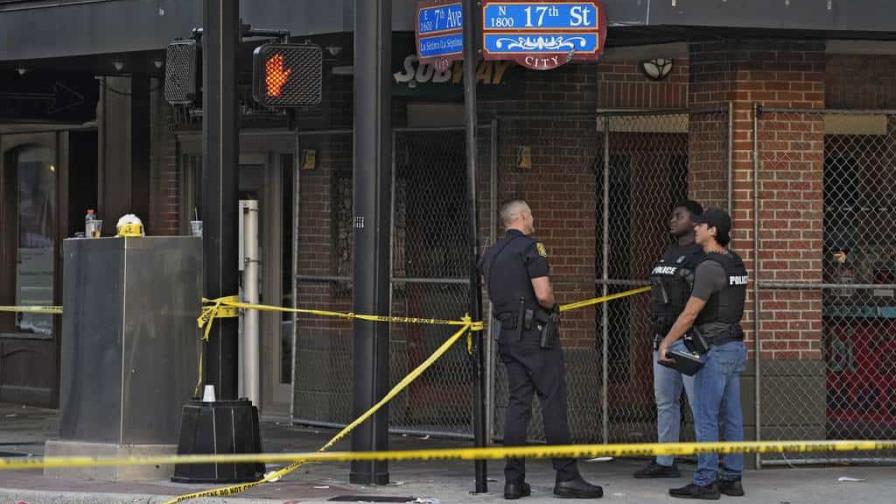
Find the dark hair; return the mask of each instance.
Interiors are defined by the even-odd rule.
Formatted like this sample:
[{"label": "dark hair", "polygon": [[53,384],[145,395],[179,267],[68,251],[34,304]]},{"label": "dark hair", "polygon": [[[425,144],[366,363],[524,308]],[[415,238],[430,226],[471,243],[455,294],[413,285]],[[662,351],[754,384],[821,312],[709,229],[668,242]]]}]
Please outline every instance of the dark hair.
[{"label": "dark hair", "polygon": [[703,212],[703,208],[701,204],[697,202],[692,200],[687,199],[685,200],[681,200],[676,203],[673,208],[684,208],[688,210],[692,216],[700,216]]},{"label": "dark hair", "polygon": [[714,239],[722,246],[727,246],[730,242],[730,236],[728,232],[723,233],[717,229],[717,234]]}]

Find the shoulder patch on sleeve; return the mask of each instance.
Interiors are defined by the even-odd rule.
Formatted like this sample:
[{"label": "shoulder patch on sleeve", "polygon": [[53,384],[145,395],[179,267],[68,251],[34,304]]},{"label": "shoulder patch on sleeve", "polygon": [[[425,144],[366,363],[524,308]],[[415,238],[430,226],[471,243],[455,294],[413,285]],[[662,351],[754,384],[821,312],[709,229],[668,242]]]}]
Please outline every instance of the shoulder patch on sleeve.
[{"label": "shoulder patch on sleeve", "polygon": [[539,255],[543,257],[547,258],[548,256],[545,246],[540,242],[536,242],[536,250]]}]

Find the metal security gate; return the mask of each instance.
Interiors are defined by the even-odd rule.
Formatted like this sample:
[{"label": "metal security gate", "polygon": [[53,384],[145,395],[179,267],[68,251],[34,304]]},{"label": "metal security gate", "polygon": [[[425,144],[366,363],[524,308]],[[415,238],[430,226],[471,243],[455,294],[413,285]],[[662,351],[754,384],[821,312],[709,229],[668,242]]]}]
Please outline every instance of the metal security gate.
[{"label": "metal security gate", "polygon": [[[896,434],[896,228],[896,115],[893,111],[803,110],[758,108],[755,115],[755,153],[754,180],[759,181],[757,209],[761,218],[754,244],[755,254],[760,258],[755,310],[760,326],[759,397],[759,436],[764,440],[793,439],[892,439]],[[783,213],[808,206],[822,218],[808,225],[798,220],[789,221],[784,239],[807,242],[800,247],[808,251],[804,272],[783,272],[772,263],[782,252],[778,222]],[[763,455],[762,464],[857,462],[893,462],[896,453],[889,451],[869,453],[819,453],[803,459],[785,455]],[[780,310],[804,310],[802,322]],[[812,184],[819,186],[814,197],[801,197],[803,189],[812,192]],[[781,319],[789,320],[783,328]]]},{"label": "metal security gate", "polygon": [[[592,273],[568,272],[551,275],[555,288],[579,291],[583,298],[645,285],[649,269],[668,243],[668,219],[672,204],[694,189],[691,171],[708,165],[716,178],[696,182],[706,205],[728,205],[731,119],[727,108],[702,111],[611,112],[581,116],[503,117],[480,129],[480,244],[491,244],[497,236],[497,203],[511,196],[537,199],[554,184],[565,183],[594,190],[584,208],[592,228],[582,233],[593,238],[585,245],[595,257]],[[467,312],[469,258],[465,235],[467,217],[464,205],[464,141],[463,128],[397,129],[393,136],[392,269],[391,308],[394,315],[454,318]],[[565,347],[570,395],[570,425],[576,442],[652,441],[656,439],[648,304],[641,296],[565,315],[563,325],[585,335]],[[299,134],[295,240],[297,255],[296,304],[340,311],[351,311],[351,130]],[[293,422],[337,427],[351,421],[352,326],[348,321],[298,317],[295,344]],[[461,344],[389,405],[392,431],[471,438],[471,362]],[[393,384],[428,355],[451,332],[439,326],[392,325],[391,330],[391,368]],[[507,390],[503,366],[497,363],[492,335],[485,339],[489,365],[488,423],[496,440],[502,436]],[[527,169],[533,163],[552,162],[561,172],[537,187],[526,188],[498,174]],[[543,439],[540,414],[536,403],[530,432],[533,439]],[[542,145],[535,154],[526,149],[549,131],[562,139]]]},{"label": "metal security gate", "polygon": [[[731,159],[730,139],[732,128],[728,106],[706,110],[622,111],[583,116],[501,117],[499,124],[499,152],[504,153],[508,144],[526,144],[526,138],[537,137],[546,123],[554,131],[570,131],[551,154],[588,174],[590,187],[594,187],[593,214],[594,279],[582,297],[620,292],[646,285],[650,268],[669,243],[668,218],[675,202],[688,197],[689,191],[701,193],[704,206],[728,207],[730,199]],[[569,422],[575,442],[656,442],[656,413],[652,383],[652,337],[647,296],[638,296],[563,315],[564,327],[585,328],[590,339],[586,345],[579,341],[564,346],[569,392]],[[503,365],[497,364],[495,434],[501,436],[507,393]],[[583,288],[580,277],[569,274],[551,274],[555,289]],[[543,439],[540,412],[536,404],[530,428],[530,438]],[[702,169],[715,175],[695,181],[692,171]],[[693,429],[682,429],[683,438],[693,437]],[[503,170],[508,162],[502,154],[500,166]]]},{"label": "metal security gate", "polygon": [[[466,173],[463,128],[399,129],[393,130],[392,253],[391,315],[456,320],[468,312],[469,279],[468,212],[465,201]],[[296,296],[298,306],[351,312],[352,246],[351,240],[352,170],[352,134],[351,130],[300,134],[298,151],[300,161],[297,206],[295,210],[297,259]],[[292,420],[296,423],[340,427],[352,420],[352,324],[346,321],[298,317],[295,342],[296,358]],[[389,404],[391,432],[472,438],[472,359],[459,344]],[[394,384],[431,354],[453,331],[447,326],[393,324],[390,328],[390,382]],[[481,243],[494,238],[494,128],[490,125],[479,128],[479,184]]]}]

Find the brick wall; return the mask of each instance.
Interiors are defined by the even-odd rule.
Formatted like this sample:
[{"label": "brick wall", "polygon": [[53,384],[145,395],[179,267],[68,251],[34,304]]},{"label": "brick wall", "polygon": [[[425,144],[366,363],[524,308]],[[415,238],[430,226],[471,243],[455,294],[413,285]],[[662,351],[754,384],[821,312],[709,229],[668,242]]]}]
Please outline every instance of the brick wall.
[{"label": "brick wall", "polygon": [[[732,246],[744,259],[749,270],[753,271],[753,155],[753,102],[768,107],[824,109],[824,43],[764,40],[759,41],[692,43],[690,53],[691,72],[690,107],[699,107],[719,104],[729,100],[734,101],[734,229]],[[781,114],[765,113],[759,122],[760,174],[760,276],[761,280],[812,282],[821,280],[822,213],[823,117],[819,114]],[[765,290],[761,293],[762,357],[772,359],[821,359],[821,293],[810,291]],[[721,165],[713,163],[697,163],[691,171],[695,198],[713,200],[719,189]],[[751,340],[752,296],[748,302],[745,327]],[[693,147],[700,145],[699,129],[691,133]]]},{"label": "brick wall", "polygon": [[162,100],[157,98],[153,102],[151,131],[152,143],[151,149],[150,198],[150,213],[146,229],[147,235],[178,235],[180,228],[180,184],[177,159],[177,145],[174,131],[173,108]]},{"label": "brick wall", "polygon": [[689,72],[687,59],[674,59],[672,71],[663,81],[651,81],[641,72],[639,62],[633,61],[599,62],[597,70],[598,107],[607,109],[628,108],[660,109],[665,108],[686,108],[688,103],[688,84]]},{"label": "brick wall", "polygon": [[[535,219],[536,235],[547,246],[552,272],[552,280],[559,302],[569,302],[592,297],[595,292],[595,164],[600,145],[593,120],[583,119],[563,119],[562,114],[589,114],[597,109],[596,67],[588,64],[571,64],[549,72],[525,71],[520,73],[524,90],[521,99],[480,102],[479,113],[480,120],[500,114],[498,154],[498,202],[519,198],[527,200],[532,208]],[[592,310],[579,310],[565,315],[562,336],[567,346],[594,348],[594,314]],[[521,146],[531,149],[531,169],[517,168],[518,150]],[[513,118],[522,115],[543,116],[537,117]]]}]

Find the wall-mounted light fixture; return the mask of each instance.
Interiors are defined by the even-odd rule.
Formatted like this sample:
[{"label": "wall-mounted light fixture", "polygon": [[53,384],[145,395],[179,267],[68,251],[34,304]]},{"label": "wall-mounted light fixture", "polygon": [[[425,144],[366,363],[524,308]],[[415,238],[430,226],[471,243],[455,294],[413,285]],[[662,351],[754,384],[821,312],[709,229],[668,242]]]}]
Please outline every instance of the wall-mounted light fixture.
[{"label": "wall-mounted light fixture", "polygon": [[671,72],[673,68],[673,60],[664,58],[656,58],[640,62],[640,67],[643,73],[651,80],[660,81],[666,78]]},{"label": "wall-mounted light fixture", "polygon": [[113,67],[114,67],[116,71],[117,71],[121,72],[124,66],[124,62],[120,60],[117,60],[113,61]]}]

